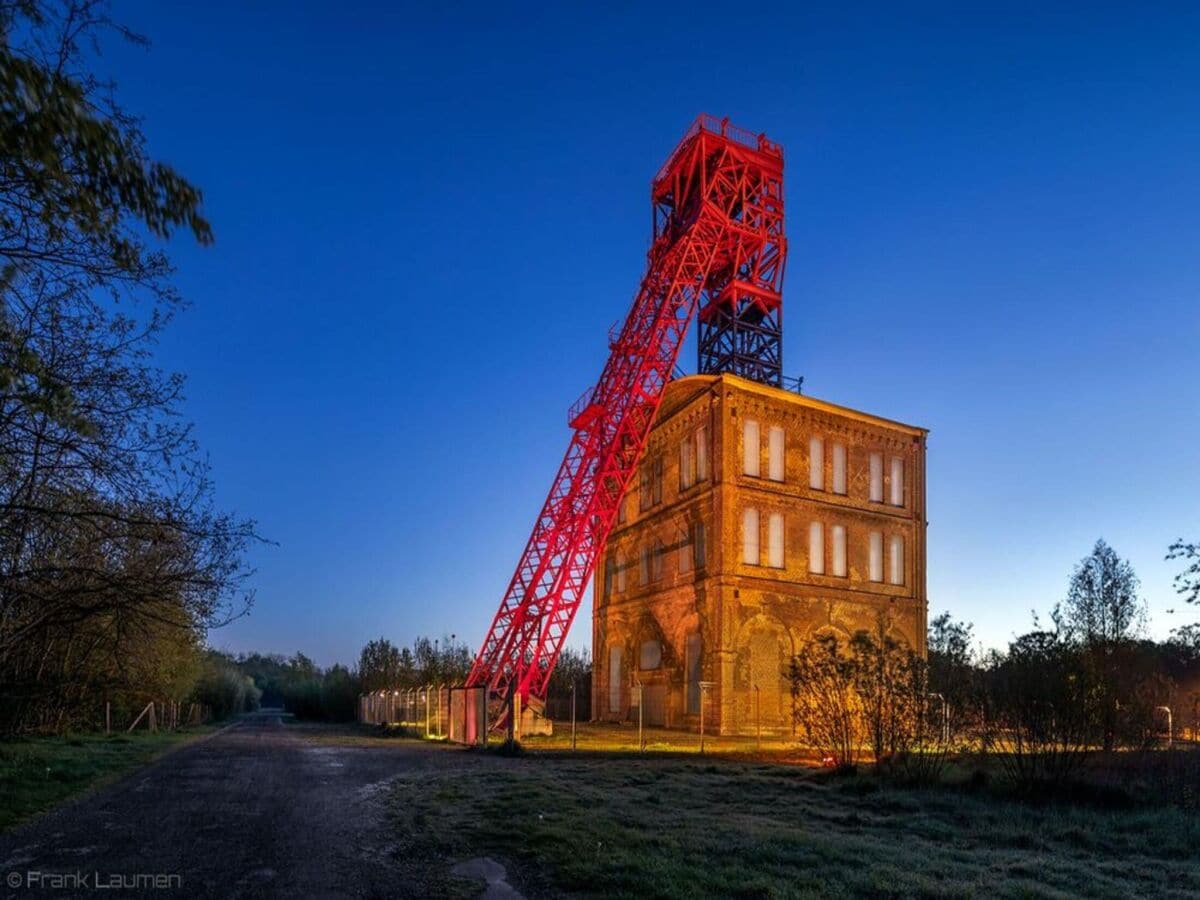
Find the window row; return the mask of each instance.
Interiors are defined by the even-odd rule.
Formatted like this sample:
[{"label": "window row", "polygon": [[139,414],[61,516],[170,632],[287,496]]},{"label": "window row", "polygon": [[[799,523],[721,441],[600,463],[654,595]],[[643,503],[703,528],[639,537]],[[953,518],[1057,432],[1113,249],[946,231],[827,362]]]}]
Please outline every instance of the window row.
[{"label": "window row", "polygon": [[[679,490],[684,491],[709,478],[709,442],[707,425],[701,425],[679,444]],[[644,460],[639,471],[638,498],[638,510],[643,512],[661,503],[663,498],[664,458],[660,455]],[[618,504],[617,521],[619,525],[625,523],[627,514],[625,498]]]},{"label": "window row", "polygon": [[686,574],[704,566],[707,558],[706,531],[703,522],[695,522],[686,529],[675,544],[669,547],[657,538],[636,553],[636,562],[617,551],[608,555],[605,561],[604,596],[609,598],[614,590],[618,593],[626,591],[629,586],[629,572],[636,564],[638,575],[637,585],[644,586],[663,579],[665,558],[672,552],[677,553],[677,573]]},{"label": "window row", "polygon": [[[828,574],[838,577],[846,577],[848,573],[847,552],[847,531],[844,525],[833,525],[828,528],[828,537],[824,523],[813,520],[808,527],[808,572],[815,574]],[[743,510],[742,527],[742,562],[748,565],[763,566],[761,541],[762,531],[759,509],[748,507]],[[767,541],[766,566],[781,569],[786,567],[784,515],[780,513],[770,513],[767,517]],[[892,534],[887,541],[888,583],[902,586],[905,582],[905,552],[903,535]],[[884,535],[882,531],[871,531],[868,535],[868,579],[881,584],[884,580]],[[827,571],[827,536],[829,566]]]},{"label": "window row", "polygon": [[[754,477],[761,477],[762,450],[760,425],[757,420],[747,419],[743,421],[742,463],[743,474]],[[785,479],[785,462],[786,438],[784,429],[779,426],[770,426],[767,436],[767,479],[783,483]],[[844,495],[848,494],[847,463],[847,446],[840,442],[831,442],[829,447],[830,463],[830,490],[835,494]],[[814,490],[826,490],[825,440],[817,435],[809,438],[809,487]],[[887,484],[888,503],[895,506],[904,506],[904,459],[893,455],[889,461]],[[884,453],[872,452],[869,457],[869,501],[884,503],[885,491]]]}]

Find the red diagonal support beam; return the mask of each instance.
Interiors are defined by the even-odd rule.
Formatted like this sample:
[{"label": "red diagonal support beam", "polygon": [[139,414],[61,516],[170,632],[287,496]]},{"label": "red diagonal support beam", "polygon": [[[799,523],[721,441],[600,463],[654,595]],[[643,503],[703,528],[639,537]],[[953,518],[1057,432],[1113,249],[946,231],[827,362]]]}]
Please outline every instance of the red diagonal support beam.
[{"label": "red diagonal support beam", "polygon": [[779,296],[785,250],[782,193],[782,153],[778,145],[708,116],[698,118],[652,183],[654,235],[646,274],[595,387],[573,407],[570,420],[574,430],[559,470],[470,673],[468,686],[486,686],[493,697],[505,697],[514,688],[526,703],[531,696],[544,701],[549,679],[615,519],[617,508],[635,473],[690,321],[699,306],[718,296],[735,281],[767,296]]}]

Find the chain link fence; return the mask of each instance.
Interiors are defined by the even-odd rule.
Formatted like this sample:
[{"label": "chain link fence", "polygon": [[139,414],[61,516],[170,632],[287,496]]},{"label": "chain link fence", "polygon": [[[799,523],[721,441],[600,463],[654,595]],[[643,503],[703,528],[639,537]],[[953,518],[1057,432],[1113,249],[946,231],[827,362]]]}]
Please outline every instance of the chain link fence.
[{"label": "chain link fence", "polygon": [[[505,703],[488,699],[486,689],[452,685],[429,684],[424,686],[377,690],[359,696],[357,719],[360,723],[398,727],[432,739],[443,739],[462,744],[484,743],[484,735],[506,716]],[[581,690],[562,697],[554,696],[548,699],[541,715],[567,727],[578,718],[585,720],[590,716],[590,691]]]}]

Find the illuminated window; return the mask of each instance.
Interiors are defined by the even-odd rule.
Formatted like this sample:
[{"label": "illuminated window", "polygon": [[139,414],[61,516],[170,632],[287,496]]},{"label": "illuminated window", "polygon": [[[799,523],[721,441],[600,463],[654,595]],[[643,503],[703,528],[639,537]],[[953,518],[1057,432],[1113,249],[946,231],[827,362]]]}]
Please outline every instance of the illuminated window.
[{"label": "illuminated window", "polygon": [[809,455],[810,481],[810,489],[824,490],[824,443],[822,438],[814,436],[810,438]]},{"label": "illuminated window", "polygon": [[847,555],[846,530],[844,526],[834,525],[831,529],[832,575],[839,577],[847,577]]},{"label": "illuminated window", "polygon": [[662,654],[660,643],[656,640],[647,640],[641,644],[640,649],[639,668],[642,670],[653,670],[658,669],[661,664]]},{"label": "illuminated window", "polygon": [[659,456],[645,462],[640,470],[639,509],[644,511],[661,502],[662,498],[663,458]]},{"label": "illuminated window", "polygon": [[785,436],[783,427],[774,426],[769,429],[768,462],[768,476],[771,480],[779,482],[784,481],[785,463]]},{"label": "illuminated window", "polygon": [[871,502],[883,502],[884,493],[883,490],[883,457],[881,453],[870,453],[870,487],[869,498]]},{"label": "illuminated window", "polygon": [[694,459],[694,449],[692,439],[690,436],[681,442],[679,449],[679,482],[681,491],[691,487],[695,482]]},{"label": "illuminated window", "polygon": [[751,565],[760,565],[760,548],[759,517],[758,510],[753,508],[746,508],[743,512],[742,528],[743,550],[743,563]]},{"label": "illuminated window", "polygon": [[680,445],[680,489],[685,490],[708,478],[708,439],[707,426],[702,425],[697,428],[695,432],[684,439]]},{"label": "illuminated window", "polygon": [[817,574],[823,574],[825,570],[824,561],[824,540],[823,523],[813,521],[810,525],[809,538],[809,572]]},{"label": "illuminated window", "polygon": [[890,503],[895,506],[903,506],[904,462],[902,458],[898,457],[891,457],[891,464],[890,495]]},{"label": "illuminated window", "polygon": [[608,707],[610,713],[617,714],[621,713],[621,697],[622,675],[621,671],[622,657],[622,647],[618,645],[610,647],[609,654],[609,678]]},{"label": "illuminated window", "polygon": [[890,563],[889,582],[894,585],[904,585],[904,541],[901,535],[893,535],[890,540]]},{"label": "illuminated window", "polygon": [[693,559],[695,567],[699,568],[704,566],[706,562],[706,534],[704,522],[696,522],[693,526],[693,532],[692,545],[694,554]]},{"label": "illuminated window", "polygon": [[847,458],[845,445],[840,443],[833,443],[832,448],[832,489],[835,494],[843,495],[847,494]]},{"label": "illuminated window", "polygon": [[743,426],[743,474],[758,477],[760,473],[760,451],[759,424],[756,420],[746,419]]},{"label": "illuminated window", "polygon": [[651,581],[657,581],[661,579],[663,575],[663,562],[665,553],[661,541],[656,539],[653,544],[650,556],[650,577]]},{"label": "illuminated window", "polygon": [[883,552],[883,537],[882,532],[874,531],[869,534],[869,580],[873,582],[882,582],[884,573]]},{"label": "illuminated window", "polygon": [[780,513],[773,513],[769,516],[768,525],[768,565],[775,568],[784,568],[785,563],[784,542],[784,516]]}]

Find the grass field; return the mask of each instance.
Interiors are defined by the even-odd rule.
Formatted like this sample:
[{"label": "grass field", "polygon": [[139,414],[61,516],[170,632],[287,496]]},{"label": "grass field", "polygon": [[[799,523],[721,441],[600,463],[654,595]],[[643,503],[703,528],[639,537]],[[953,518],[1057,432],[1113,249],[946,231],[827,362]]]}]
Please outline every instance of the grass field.
[{"label": "grass field", "polygon": [[[1085,807],[1027,805],[966,788],[905,789],[866,776],[835,776],[811,768],[660,756],[571,756],[552,753],[493,760],[482,766],[447,765],[402,777],[393,786],[392,805],[402,854],[430,862],[429,871],[437,878],[435,861],[489,855],[510,865],[510,879],[529,895],[657,897],[737,896],[742,897],[840,896],[907,897],[1194,897],[1200,894],[1200,817],[1175,809],[1104,810]],[[470,895],[471,886],[448,878],[432,890]]]},{"label": "grass field", "polygon": [[198,726],[175,732],[49,737],[34,737],[0,741],[0,832],[85,791],[110,782],[136,769],[171,748],[213,730],[213,726]]}]

